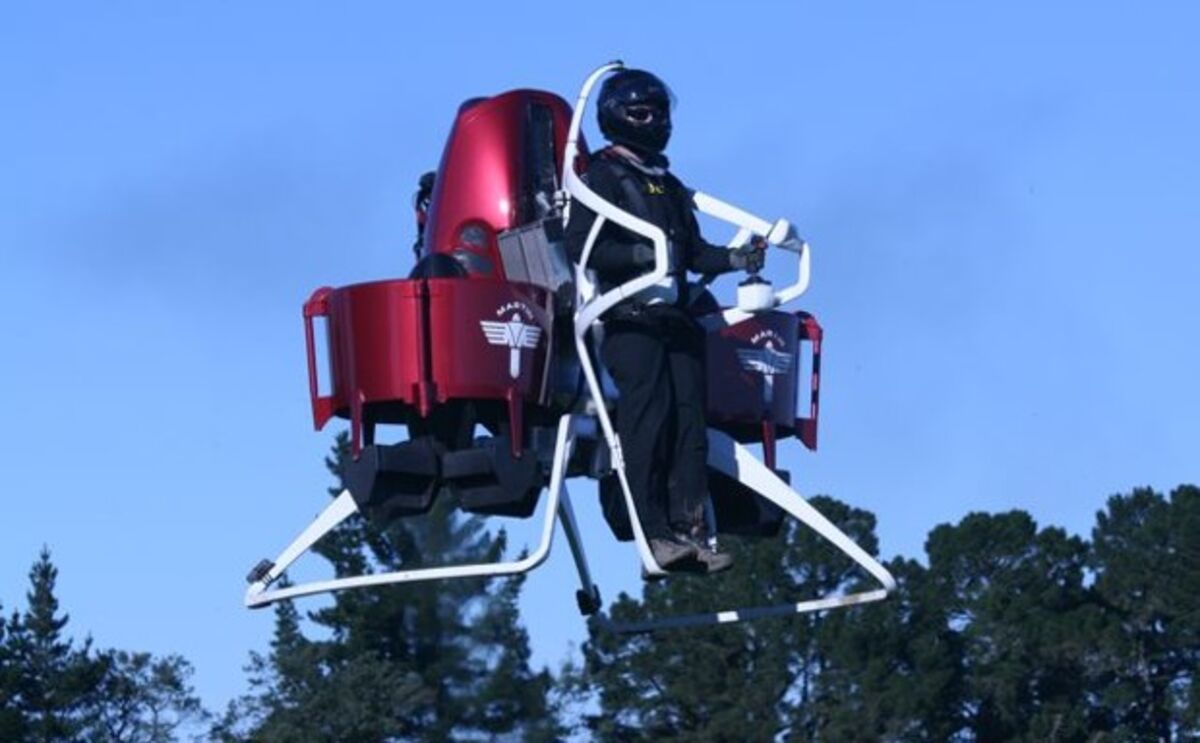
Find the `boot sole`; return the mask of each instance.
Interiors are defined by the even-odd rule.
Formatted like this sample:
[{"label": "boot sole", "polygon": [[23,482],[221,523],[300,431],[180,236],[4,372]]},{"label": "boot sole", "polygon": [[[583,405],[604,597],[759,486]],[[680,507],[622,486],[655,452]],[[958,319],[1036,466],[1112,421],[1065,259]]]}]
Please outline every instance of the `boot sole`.
[{"label": "boot sole", "polygon": [[674,569],[682,563],[699,562],[699,551],[695,547],[682,551],[669,559],[665,560],[661,560],[655,555],[651,549],[651,555],[655,562],[661,569],[666,570]]}]

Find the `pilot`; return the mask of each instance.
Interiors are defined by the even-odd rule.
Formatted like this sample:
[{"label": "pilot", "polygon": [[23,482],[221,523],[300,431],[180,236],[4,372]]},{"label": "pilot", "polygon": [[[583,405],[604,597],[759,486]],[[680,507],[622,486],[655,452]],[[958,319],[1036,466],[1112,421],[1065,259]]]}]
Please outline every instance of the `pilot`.
[{"label": "pilot", "polygon": [[[689,297],[688,271],[711,276],[735,270],[758,271],[763,265],[765,244],[760,238],[736,250],[711,245],[701,237],[689,190],[670,171],[664,152],[672,132],[671,111],[674,100],[671,91],[658,77],[646,71],[627,69],[608,77],[601,88],[598,105],[599,128],[611,145],[593,155],[584,178],[590,189],[612,204],[663,229],[668,241],[669,274],[665,280],[617,305],[606,314],[601,357],[617,386],[616,425],[631,493],[654,559],[665,570],[716,572],[731,567],[732,557],[709,547],[704,516],[707,488],[705,333],[687,309]],[[603,292],[653,270],[656,255],[649,239],[605,221],[590,254],[587,268],[594,271]],[[578,264],[596,213],[575,202],[566,229],[566,243],[573,260]]]}]

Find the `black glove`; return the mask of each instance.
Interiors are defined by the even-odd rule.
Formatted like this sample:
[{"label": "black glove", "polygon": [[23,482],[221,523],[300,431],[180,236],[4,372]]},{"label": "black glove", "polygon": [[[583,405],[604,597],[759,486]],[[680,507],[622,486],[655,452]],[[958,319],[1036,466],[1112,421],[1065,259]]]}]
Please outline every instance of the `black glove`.
[{"label": "black glove", "polygon": [[761,237],[756,236],[747,244],[730,251],[729,260],[731,268],[738,270],[744,270],[750,273],[758,273],[763,267],[765,263],[766,240]]},{"label": "black glove", "polygon": [[636,243],[631,246],[632,250],[632,259],[633,263],[636,268],[649,268],[653,266],[655,262],[655,251],[652,245],[641,243]]},{"label": "black glove", "polygon": [[[653,244],[637,243],[632,246],[632,259],[635,267],[648,270],[654,267],[655,261],[655,250]],[[668,273],[674,272],[675,266],[675,251],[672,245],[668,244],[667,254],[668,262]]]}]

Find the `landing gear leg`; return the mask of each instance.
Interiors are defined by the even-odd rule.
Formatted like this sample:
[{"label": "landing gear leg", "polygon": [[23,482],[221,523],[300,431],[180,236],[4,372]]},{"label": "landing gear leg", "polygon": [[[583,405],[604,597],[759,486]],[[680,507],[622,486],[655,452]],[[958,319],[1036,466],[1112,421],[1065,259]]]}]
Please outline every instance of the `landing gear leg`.
[{"label": "landing gear leg", "polygon": [[[581,537],[567,488],[564,483],[558,506],[558,515],[580,578],[582,588],[576,592],[576,598],[581,614],[587,616],[597,613],[602,605],[599,589],[592,580]],[[561,455],[568,461],[572,451],[568,450]],[[573,417],[572,422],[573,428],[578,419]],[[568,446],[573,445],[575,439],[571,438]]]}]

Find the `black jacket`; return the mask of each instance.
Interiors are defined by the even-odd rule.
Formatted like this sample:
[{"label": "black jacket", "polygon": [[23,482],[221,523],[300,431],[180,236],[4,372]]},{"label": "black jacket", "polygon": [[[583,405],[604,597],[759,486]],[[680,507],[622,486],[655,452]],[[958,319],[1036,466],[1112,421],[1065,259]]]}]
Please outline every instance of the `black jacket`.
[{"label": "black jacket", "polygon": [[[663,229],[667,236],[679,302],[685,301],[686,271],[704,274],[720,274],[731,270],[729,249],[708,244],[701,236],[693,208],[691,191],[665,169],[666,160],[662,159],[661,175],[654,174],[653,168],[639,168],[613,149],[609,148],[594,154],[584,177],[587,184],[597,195],[625,210]],[[608,221],[601,229],[586,266],[597,273],[601,290],[606,291],[650,270],[635,260],[635,244],[650,245],[649,240]],[[579,264],[587,237],[596,217],[595,213],[578,202],[573,202],[564,240],[572,260]]]}]

